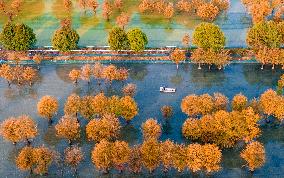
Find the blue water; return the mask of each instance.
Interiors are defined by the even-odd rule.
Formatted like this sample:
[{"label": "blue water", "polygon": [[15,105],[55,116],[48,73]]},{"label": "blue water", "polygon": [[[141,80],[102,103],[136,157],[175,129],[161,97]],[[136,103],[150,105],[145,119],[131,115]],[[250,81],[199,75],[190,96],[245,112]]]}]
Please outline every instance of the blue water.
[{"label": "blue water", "polygon": [[[130,82],[135,83],[138,88],[135,98],[139,107],[139,114],[128,126],[122,121],[123,126],[120,139],[127,141],[130,145],[141,144],[142,138],[140,126],[148,117],[156,118],[163,127],[163,133],[160,140],[171,139],[178,143],[190,143],[190,141],[184,139],[181,134],[181,127],[187,116],[181,112],[180,105],[181,99],[190,94],[198,94],[220,92],[225,94],[230,100],[236,94],[241,92],[250,99],[257,97],[267,89],[271,88],[275,89],[277,81],[283,72],[281,69],[271,70],[271,66],[266,66],[265,70],[260,70],[260,64],[232,64],[226,67],[225,70],[214,70],[210,71],[204,66],[202,70],[198,70],[196,65],[188,64],[182,64],[177,72],[175,64],[119,63],[115,65],[127,67],[130,71],[130,78],[125,82],[114,82],[111,87],[102,86],[102,88],[98,87],[97,83],[93,80],[89,88],[85,82],[80,82],[76,88],[68,79],[68,74],[71,69],[81,67],[81,64],[71,64],[67,65],[45,64],[41,69],[41,80],[31,88],[28,87],[20,88],[13,86],[10,90],[4,80],[0,79],[0,122],[10,116],[17,116],[23,114],[27,114],[33,117],[37,123],[40,134],[33,142],[34,146],[44,145],[57,150],[62,153],[67,146],[67,141],[56,138],[55,134],[54,127],[48,127],[47,121],[39,117],[36,112],[36,105],[40,98],[45,95],[51,95],[56,97],[60,103],[60,109],[58,115],[55,119],[55,124],[63,114],[63,106],[66,99],[73,91],[81,96],[95,94],[103,89],[107,95],[121,95],[120,91],[123,85]],[[265,144],[267,156],[267,161],[264,167],[255,171],[254,177],[280,177],[284,172],[284,140],[283,136],[284,132],[283,128],[273,124],[262,126],[262,137],[258,140]],[[0,177],[26,177],[29,173],[22,172],[17,169],[15,165],[14,159],[23,144],[20,144],[16,147],[0,138]],[[244,164],[239,157],[239,151],[243,148],[240,146],[233,149],[223,150],[222,170],[214,175],[214,177],[251,177],[247,170],[241,167]],[[90,160],[90,152],[94,143],[87,142],[83,136],[78,145],[82,146],[85,153],[85,159],[79,167],[79,177],[137,177],[127,172],[120,175],[113,171],[108,175],[103,175],[95,169]],[[160,107],[164,105],[171,105],[174,109],[174,115],[167,126],[163,120],[160,111]],[[152,176],[159,177],[163,175],[166,177],[192,177],[188,172],[178,173],[172,170],[166,175],[157,169]],[[173,94],[166,94],[158,92],[161,85],[177,88],[177,92]],[[60,177],[59,170],[53,165],[49,171],[49,177]],[[64,167],[64,177],[70,177],[72,173],[68,167]],[[149,175],[145,170],[139,177],[145,177]],[[82,118],[80,118],[83,128],[87,122]]]}]

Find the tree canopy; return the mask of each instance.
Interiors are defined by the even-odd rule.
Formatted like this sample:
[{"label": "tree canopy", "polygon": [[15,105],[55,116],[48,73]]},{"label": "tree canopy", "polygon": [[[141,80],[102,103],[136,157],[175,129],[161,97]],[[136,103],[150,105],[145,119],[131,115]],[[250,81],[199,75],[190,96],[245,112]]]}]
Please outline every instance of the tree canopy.
[{"label": "tree canopy", "polygon": [[224,34],[218,26],[212,23],[200,23],[195,29],[193,35],[193,44],[201,48],[206,49],[212,49],[216,51],[220,50],[220,49],[224,48],[225,44],[226,38]]},{"label": "tree canopy", "polygon": [[24,51],[32,48],[35,44],[37,40],[32,28],[31,28],[27,25],[22,23],[18,24],[14,24],[10,22],[8,22],[8,23],[4,25],[2,32],[0,34],[0,42],[4,47],[5,49],[9,50]]},{"label": "tree canopy", "polygon": [[135,51],[138,52],[144,50],[147,44],[148,44],[148,40],[146,34],[141,31],[141,29],[137,28],[133,28],[135,29],[130,30],[127,34],[128,41],[130,46],[130,49]]},{"label": "tree canopy", "polygon": [[77,49],[77,45],[79,41],[80,38],[76,30],[72,29],[71,26],[62,26],[60,29],[56,30],[52,38],[52,46],[56,49],[63,52],[72,50]]},{"label": "tree canopy", "polygon": [[123,29],[119,27],[115,27],[109,32],[108,41],[109,45],[112,50],[124,50],[128,48],[128,42],[127,35]]}]

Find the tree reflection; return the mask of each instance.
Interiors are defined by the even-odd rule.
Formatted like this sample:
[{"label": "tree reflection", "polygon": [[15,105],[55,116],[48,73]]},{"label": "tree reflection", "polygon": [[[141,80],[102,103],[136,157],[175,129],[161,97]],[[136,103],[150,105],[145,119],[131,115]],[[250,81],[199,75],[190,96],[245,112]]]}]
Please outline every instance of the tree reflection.
[{"label": "tree reflection", "polygon": [[244,64],[246,65],[242,65],[243,71],[244,76],[247,82],[251,85],[259,85],[271,87],[276,85],[282,73],[282,70],[280,69],[276,69],[272,70],[269,66],[266,66],[262,71],[261,69],[261,65],[259,64]]},{"label": "tree reflection", "polygon": [[46,144],[50,146],[54,146],[54,147],[59,143],[61,139],[56,136],[56,131],[53,125],[52,127],[48,127],[48,128],[44,134],[43,136],[43,140]]},{"label": "tree reflection", "polygon": [[175,75],[170,78],[170,82],[175,85],[180,85],[182,83],[183,79],[181,73],[180,75],[178,71],[176,74],[177,75]]},{"label": "tree reflection", "polygon": [[[80,70],[81,69],[79,65],[75,65],[70,64],[66,65],[56,65],[56,73],[58,77],[59,78],[63,81],[67,83],[73,83],[69,78],[69,74],[72,69],[76,69]],[[80,82],[79,83],[80,85]]]},{"label": "tree reflection", "polygon": [[189,74],[191,82],[192,83],[201,88],[217,86],[222,86],[226,78],[225,73],[224,75],[224,70],[212,69],[212,67],[210,71],[207,67],[204,67],[200,70],[199,70],[197,65],[193,65],[191,69]]},{"label": "tree reflection", "polygon": [[121,140],[123,140],[127,142],[131,145],[139,144],[138,143],[138,141],[139,131],[140,133],[139,129],[135,128],[133,125],[129,124],[121,128],[120,136]]},{"label": "tree reflection", "polygon": [[129,71],[129,77],[134,80],[139,81],[143,81],[145,77],[145,75],[146,77],[148,73],[147,64],[143,64],[135,63],[136,64],[132,64],[128,67]]}]

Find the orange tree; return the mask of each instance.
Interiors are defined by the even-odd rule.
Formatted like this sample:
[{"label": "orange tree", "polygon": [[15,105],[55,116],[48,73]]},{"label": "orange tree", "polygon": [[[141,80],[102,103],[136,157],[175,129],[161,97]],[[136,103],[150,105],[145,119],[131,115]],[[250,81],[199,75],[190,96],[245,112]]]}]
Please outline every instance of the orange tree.
[{"label": "orange tree", "polygon": [[80,138],[80,125],[78,122],[76,117],[69,116],[65,115],[66,116],[63,116],[55,126],[57,136],[61,138],[67,139],[70,145],[73,143],[71,142]]},{"label": "orange tree", "polygon": [[175,145],[172,141],[168,140],[165,141],[160,143],[161,160],[161,164],[162,162],[164,172],[166,172],[172,167],[173,163],[173,154],[175,150]]},{"label": "orange tree", "polygon": [[157,140],[152,138],[147,140],[146,140],[142,143],[141,148],[141,156],[143,165],[148,169],[151,174],[160,164],[160,146]]},{"label": "orange tree", "polygon": [[112,154],[113,164],[116,169],[120,172],[121,172],[126,169],[126,164],[129,162],[130,158],[131,149],[130,148],[127,142],[123,141],[116,141],[113,143],[112,150],[113,148]]},{"label": "orange tree", "polygon": [[163,116],[165,119],[170,119],[168,118],[172,117],[173,113],[173,109],[172,106],[168,106],[166,105],[162,107],[161,108],[161,112]]},{"label": "orange tree", "polygon": [[186,58],[185,51],[183,50],[181,50],[177,48],[171,53],[170,57],[176,64],[177,70],[179,66],[179,64],[180,62],[186,60]]},{"label": "orange tree", "polygon": [[108,173],[110,169],[112,166],[112,143],[105,140],[100,141],[102,142],[96,144],[92,151],[91,156],[92,161],[94,165],[95,165],[98,170],[102,170],[103,172]]},{"label": "orange tree", "polygon": [[138,109],[139,111],[137,104],[133,98],[129,96],[125,96],[121,98],[119,102],[119,106],[121,111],[120,116],[125,119],[128,124],[138,113]]},{"label": "orange tree", "polygon": [[67,115],[74,116],[78,117],[77,116],[80,111],[81,104],[81,100],[80,96],[76,95],[77,94],[73,94],[69,96],[68,97],[65,103],[64,108],[64,114]]},{"label": "orange tree", "polygon": [[34,148],[33,153],[33,157],[35,161],[35,166],[34,173],[39,174],[44,174],[48,173],[48,170],[50,166],[54,160],[54,152],[50,149],[46,148],[48,147],[41,146],[41,147]]},{"label": "orange tree", "polygon": [[16,118],[12,117],[5,120],[1,123],[1,134],[4,138],[6,140],[10,141],[14,144],[15,144],[20,141],[21,141],[21,136],[18,129],[19,127],[18,123]]},{"label": "orange tree", "polygon": [[117,138],[119,134],[120,130],[120,124],[118,118],[117,118],[112,115],[105,115],[101,117],[103,118],[98,119],[94,119],[89,122],[86,127],[86,133],[87,137],[89,140],[93,140],[97,142],[99,142],[104,139],[109,140],[111,140]]},{"label": "orange tree", "polygon": [[36,161],[34,157],[33,150],[35,149],[32,147],[27,146],[23,148],[22,148],[16,158],[16,165],[20,170],[25,171],[30,171],[31,174],[33,172],[33,168]]},{"label": "orange tree", "polygon": [[88,64],[84,65],[81,69],[81,79],[88,82],[89,85],[90,83],[92,74],[92,70],[90,65]]},{"label": "orange tree", "polygon": [[81,75],[81,71],[76,69],[72,69],[69,73],[69,77],[71,81],[73,81],[76,85],[78,83],[78,79],[79,79]]},{"label": "orange tree", "polygon": [[158,123],[157,120],[151,118],[147,120],[145,120],[147,121],[143,123],[141,127],[143,132],[143,136],[144,140],[153,139],[157,139],[161,136],[162,130],[161,132],[161,127]]},{"label": "orange tree", "polygon": [[240,156],[245,160],[250,171],[253,172],[254,170],[263,166],[265,162],[265,149],[262,143],[255,141],[247,145],[245,149],[241,152]]},{"label": "orange tree", "polygon": [[142,161],[141,150],[139,145],[137,145],[131,148],[130,158],[129,156],[128,166],[131,172],[136,173],[140,173],[142,170],[142,165],[143,165]]},{"label": "orange tree", "polygon": [[241,111],[246,108],[248,104],[248,100],[247,97],[240,93],[241,94],[238,94],[233,97],[231,105],[232,105],[232,109],[234,110]]},{"label": "orange tree", "polygon": [[58,104],[59,106],[57,99],[51,96],[48,96],[48,95],[41,98],[37,105],[37,110],[39,115],[44,118],[48,120],[50,125],[52,122],[52,118],[56,113],[58,110]]},{"label": "orange tree", "polygon": [[90,120],[90,119],[94,118],[95,114],[96,114],[95,111],[93,103],[94,101],[94,96],[85,96],[81,98],[81,103],[80,112],[79,112],[85,119]]},{"label": "orange tree", "polygon": [[183,144],[175,144],[175,147],[173,153],[173,166],[178,172],[182,172],[186,167],[187,163],[187,153],[186,146]]},{"label": "orange tree", "polygon": [[218,16],[219,12],[219,8],[211,3],[205,3],[203,4],[197,8],[197,15],[202,19],[206,21],[212,21]]},{"label": "orange tree", "polygon": [[137,87],[135,84],[131,83],[130,83],[126,85],[125,85],[122,90],[123,94],[126,96],[134,97],[135,93],[136,93]]},{"label": "orange tree", "polygon": [[72,168],[76,174],[77,171],[77,168],[80,163],[84,158],[84,155],[81,148],[77,146],[71,146],[73,147],[69,147],[64,150],[64,159],[65,163],[72,167]]}]

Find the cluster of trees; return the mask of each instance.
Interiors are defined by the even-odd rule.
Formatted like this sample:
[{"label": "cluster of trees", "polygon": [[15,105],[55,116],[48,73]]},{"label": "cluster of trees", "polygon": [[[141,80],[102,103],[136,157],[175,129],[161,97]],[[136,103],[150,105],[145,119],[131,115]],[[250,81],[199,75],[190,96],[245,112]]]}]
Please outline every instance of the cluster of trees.
[{"label": "cluster of trees", "polygon": [[222,155],[221,150],[217,146],[209,144],[202,145],[198,144],[191,144],[187,146],[180,144],[176,144],[169,140],[167,140],[164,142],[160,142],[155,139],[151,139],[144,140],[144,141],[141,145],[137,145],[132,148],[124,141],[119,141],[111,142],[104,140],[96,144],[92,152],[92,161],[97,168],[102,171],[107,172],[112,168],[114,168],[120,172],[127,169],[134,173],[141,173],[143,166],[151,173],[156,169],[161,166],[165,172],[173,168],[181,172],[188,169],[194,173],[198,172],[203,171],[209,174],[217,171],[221,169],[220,163]]},{"label": "cluster of trees", "polygon": [[126,34],[125,30],[119,27],[115,27],[109,32],[108,41],[109,45],[112,50],[123,50],[130,49],[136,52],[143,51],[148,43],[148,39],[145,33],[140,30],[142,29],[136,28],[129,30]]},{"label": "cluster of trees", "polygon": [[252,17],[253,23],[256,23],[263,22],[266,20],[267,16],[272,15],[273,17],[276,21],[281,20],[281,15],[282,17],[283,13],[284,4],[282,0],[242,0],[243,4],[244,4],[251,15]]},{"label": "cluster of trees", "polygon": [[32,86],[35,81],[39,78],[39,75],[37,70],[31,67],[25,67],[17,65],[15,66],[11,66],[7,64],[2,64],[0,67],[0,77],[6,80],[7,81],[9,86],[12,84],[23,85],[27,84],[31,86]]},{"label": "cluster of trees", "polygon": [[249,47],[253,49],[255,52],[256,58],[262,65],[262,69],[265,64],[272,64],[272,68],[273,70],[275,65],[280,65],[284,66],[284,50],[280,48],[284,43],[284,33],[283,29],[284,25],[284,22],[264,21],[266,22],[261,22],[253,25],[253,27],[249,29],[246,40]]},{"label": "cluster of trees", "polygon": [[22,116],[15,117],[11,117],[2,122],[0,128],[0,132],[4,139],[5,139],[15,144],[22,141],[26,141],[28,145],[30,144],[31,140],[32,139],[36,137],[38,133],[36,124],[32,118],[30,116],[26,115],[20,115]]},{"label": "cluster of trees", "polygon": [[70,71],[69,76],[70,80],[71,80],[76,84],[77,84],[79,79],[81,79],[88,82],[88,85],[91,81],[91,78],[94,77],[97,81],[98,79],[99,85],[101,80],[105,80],[106,83],[110,83],[110,84],[115,80],[122,81],[127,80],[129,74],[127,69],[123,68],[118,68],[114,65],[103,66],[101,63],[95,63],[94,67],[88,64],[82,66],[81,70],[77,69],[74,69]]},{"label": "cluster of trees", "polygon": [[229,52],[229,51],[224,49],[226,38],[224,34],[218,26],[212,23],[200,23],[195,29],[193,35],[193,44],[197,46],[198,48],[192,52],[192,54],[191,58],[192,62],[200,64],[199,65],[199,69],[201,69],[201,64],[208,64],[210,69],[212,65],[215,65],[220,69],[226,65],[231,59]]},{"label": "cluster of trees", "polygon": [[174,15],[176,11],[179,12],[183,12],[197,15],[199,17],[204,20],[208,21],[212,21],[216,19],[216,18],[220,13],[225,11],[229,8],[230,2],[227,0],[190,0],[192,1],[184,0],[179,0],[175,5],[171,2],[164,0],[142,0],[139,5],[139,8],[140,12],[144,13],[148,12],[161,14],[162,15],[168,19],[171,19]]}]

